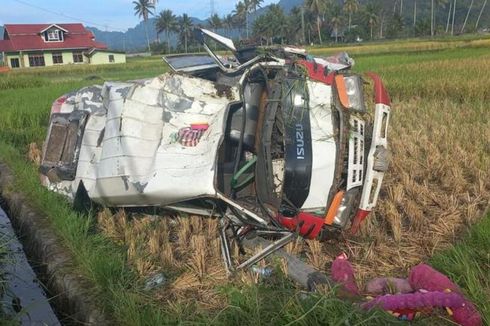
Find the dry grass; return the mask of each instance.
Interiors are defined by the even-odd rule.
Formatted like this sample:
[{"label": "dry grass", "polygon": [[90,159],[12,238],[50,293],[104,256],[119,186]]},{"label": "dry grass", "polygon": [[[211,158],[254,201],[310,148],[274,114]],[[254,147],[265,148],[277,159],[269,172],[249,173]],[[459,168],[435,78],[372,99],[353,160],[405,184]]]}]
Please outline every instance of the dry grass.
[{"label": "dry grass", "polygon": [[[490,97],[487,86],[490,82],[490,57],[484,55],[479,58],[452,58],[450,52],[447,58],[431,62],[409,62],[401,65],[395,57],[392,65],[387,57],[375,58],[380,60],[378,70],[387,82],[394,99],[390,136],[393,161],[384,183],[378,207],[362,229],[358,237],[345,236],[340,242],[321,244],[315,241],[298,240],[286,246],[286,251],[301,257],[319,270],[328,271],[330,263],[342,250],[349,255],[357,272],[360,283],[375,276],[406,276],[408,269],[432,256],[435,252],[448,247],[462,236],[464,230],[477,221],[488,206],[490,195],[490,111],[486,104]],[[127,247],[129,263],[143,280],[156,272],[163,271],[170,281],[156,292],[157,299],[178,311],[180,305],[188,306],[194,304],[205,310],[218,310],[227,304],[227,298],[216,289],[223,285],[256,284],[260,279],[253,272],[241,272],[232,279],[228,278],[223,266],[219,244],[217,220],[199,217],[171,217],[127,216],[122,210],[113,215],[106,210],[99,215],[99,228],[116,242]],[[233,248],[234,257],[238,256],[237,248]],[[451,77],[446,76],[451,70]]]},{"label": "dry grass", "polygon": [[[426,102],[419,99],[394,104],[394,115],[391,131],[391,147],[393,151],[393,160],[391,168],[385,181],[378,208],[365,225],[359,238],[348,238],[339,247],[350,255],[361,280],[380,275],[406,275],[407,270],[432,256],[435,252],[448,247],[458,239],[468,227],[479,219],[489,203],[490,193],[490,112],[482,103],[479,107],[469,103],[461,105],[448,101]],[[315,259],[310,259],[311,263],[315,263]],[[324,249],[331,251],[332,247]]]},{"label": "dry grass", "polygon": [[[162,217],[134,214],[129,215],[123,209],[113,214],[107,209],[98,214],[98,223],[100,230],[114,241],[126,247],[129,265],[136,270],[142,281],[158,272],[162,272],[169,280],[164,287],[156,290],[155,297],[166,304],[184,306],[194,304],[205,310],[214,310],[223,308],[226,304],[225,296],[219,293],[217,287],[229,283],[229,279],[223,265],[218,236],[218,220],[194,216],[188,217],[176,217],[168,216]],[[251,281],[248,275],[247,283]],[[238,276],[245,277],[245,273]]]},{"label": "dry grass", "polygon": [[467,48],[488,47],[490,44],[490,39],[486,38],[482,38],[480,39],[451,39],[434,41],[430,40],[424,40],[410,39],[380,43],[368,43],[356,45],[324,47],[316,48],[314,47],[309,49],[309,53],[316,54],[323,54],[326,52],[334,53],[335,52],[347,52],[350,54],[368,54],[391,53],[400,53],[424,51],[458,48]]}]

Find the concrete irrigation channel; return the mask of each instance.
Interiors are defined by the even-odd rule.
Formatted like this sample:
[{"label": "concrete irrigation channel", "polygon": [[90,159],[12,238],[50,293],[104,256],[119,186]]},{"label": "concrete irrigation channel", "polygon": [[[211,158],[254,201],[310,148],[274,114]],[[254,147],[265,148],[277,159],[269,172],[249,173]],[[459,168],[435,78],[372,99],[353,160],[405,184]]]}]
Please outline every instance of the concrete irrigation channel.
[{"label": "concrete irrigation channel", "polygon": [[5,245],[7,254],[0,266],[3,274],[4,290],[1,296],[2,308],[4,315],[23,325],[58,325],[60,324],[50,304],[46,293],[28,261],[21,244],[18,240],[12,226],[9,218],[3,209],[0,206],[0,238]]},{"label": "concrete irrigation channel", "polygon": [[[4,233],[11,225],[10,232],[13,240],[20,239],[21,244],[8,245],[21,259],[17,262],[25,265],[18,266],[11,265],[6,268],[11,271],[12,287],[19,290],[11,298],[15,301],[11,309],[16,312],[20,308],[21,314],[17,314],[24,325],[59,325],[53,310],[58,316],[62,316],[62,323],[70,325],[82,324],[87,325],[109,325],[111,318],[102,310],[97,297],[93,290],[93,285],[81,276],[77,274],[72,264],[74,260],[69,250],[64,247],[61,240],[53,230],[47,217],[29,207],[27,198],[21,193],[12,191],[14,178],[8,167],[0,161],[0,204],[7,214],[3,213],[2,224]],[[51,297],[49,303],[38,283],[37,279],[42,280]],[[26,255],[38,276],[24,270],[32,270],[24,256]],[[45,322],[37,323],[32,321],[47,318]],[[28,282],[34,282],[35,286],[27,287]],[[46,314],[41,314],[42,309]],[[1,270],[6,269],[2,265]],[[33,294],[36,289],[37,295]]]}]

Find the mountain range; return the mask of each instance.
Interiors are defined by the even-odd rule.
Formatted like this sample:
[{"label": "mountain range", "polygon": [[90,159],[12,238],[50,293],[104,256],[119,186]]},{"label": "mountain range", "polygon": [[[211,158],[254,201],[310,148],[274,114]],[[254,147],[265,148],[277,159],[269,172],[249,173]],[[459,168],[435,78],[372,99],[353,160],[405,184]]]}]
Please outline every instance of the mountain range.
[{"label": "mountain range", "polygon": [[[134,52],[145,51],[147,43],[144,22],[140,23],[124,32],[112,31],[104,31],[94,27],[88,26],[86,27],[95,34],[97,40],[106,43],[111,49],[125,51],[129,53]],[[470,2],[474,2],[469,21],[469,26],[473,26],[484,0],[458,0],[458,6],[456,12],[456,22],[462,22],[466,15]],[[303,5],[305,0],[282,0],[277,3],[288,14],[294,7]],[[418,13],[419,19],[428,19],[430,16],[430,0],[425,3],[417,3]],[[156,18],[150,18],[147,23],[149,38],[151,42],[157,41],[159,37],[156,32],[155,27]],[[413,1],[405,0],[403,16],[406,22],[410,22],[413,14]],[[390,14],[393,12],[394,0],[379,0],[384,9],[385,13]],[[489,27],[490,19],[490,6],[487,7],[481,18],[481,27]],[[436,7],[436,19],[441,25],[441,21],[445,21],[447,14],[446,8]],[[256,18],[263,14],[268,10],[268,5],[258,10],[249,16],[250,24],[253,24]],[[239,36],[240,31],[236,29],[234,30],[217,30],[217,32],[234,38]],[[206,26],[208,21],[192,17],[192,21],[195,26]],[[178,36],[175,32],[170,35],[170,42],[173,47],[178,43]],[[360,5],[364,5],[370,0],[359,0]],[[0,26],[0,40],[3,36],[3,27]],[[341,6],[344,0],[334,0]],[[160,38],[165,37],[161,34]]]},{"label": "mountain range", "polygon": [[[97,39],[108,44],[110,48],[122,50],[129,52],[142,51],[146,46],[146,38],[143,23],[139,23],[136,27],[129,29],[126,33],[118,32],[105,32],[93,27],[89,27],[94,33]],[[468,21],[468,29],[474,26],[484,0],[457,0],[457,8],[455,16],[456,26],[460,27],[465,18],[471,2],[473,5]],[[398,12],[400,7],[400,3],[403,2],[403,19],[406,26],[410,26],[413,19],[414,0],[378,0],[382,7],[385,15],[391,15],[394,11]],[[417,16],[419,21],[428,20],[431,12],[430,1],[417,1]],[[444,7],[440,6],[435,6],[435,16],[438,26],[443,25],[447,18],[447,10],[451,1],[449,0]],[[301,6],[305,0],[279,0],[278,5],[288,14],[294,7]],[[481,18],[480,27],[490,27],[490,5],[488,5]],[[157,37],[154,26],[156,19],[152,18],[148,22],[149,37],[151,42],[157,40]],[[252,25],[256,18],[263,14],[268,10],[268,6],[258,9],[256,13],[252,13],[249,17],[250,24]],[[219,30],[216,32],[232,37],[239,37],[240,30]],[[207,20],[192,18],[194,25],[207,25]],[[171,45],[174,46],[178,43],[178,38],[177,34],[172,34],[170,40]],[[362,7],[372,0],[358,0]],[[333,0],[341,7],[345,0]]]}]

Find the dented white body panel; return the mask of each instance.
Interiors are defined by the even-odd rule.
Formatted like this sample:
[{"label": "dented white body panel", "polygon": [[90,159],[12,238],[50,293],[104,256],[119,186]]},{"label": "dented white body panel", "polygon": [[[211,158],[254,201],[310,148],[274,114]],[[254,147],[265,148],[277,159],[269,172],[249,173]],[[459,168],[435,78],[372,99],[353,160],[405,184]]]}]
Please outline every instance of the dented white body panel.
[{"label": "dented white body panel", "polygon": [[[83,197],[102,205],[114,207],[136,207],[157,206],[195,214],[217,214],[238,228],[247,227],[277,231],[277,227],[296,232],[309,239],[327,237],[332,228],[336,230],[345,228],[357,212],[356,218],[375,207],[389,159],[387,136],[390,107],[377,102],[374,114],[374,129],[368,119],[361,77],[347,71],[355,62],[344,53],[328,58],[311,57],[303,50],[287,48],[253,48],[237,49],[232,41],[202,29],[202,37],[208,37],[230,49],[237,60],[223,60],[203,41],[209,56],[200,54],[167,56],[163,58],[173,71],[152,79],[128,82],[107,82],[101,86],[88,87],[61,97],[53,104],[49,129],[40,169],[42,181],[47,187],[76,201]],[[380,95],[383,103],[389,104],[389,99],[380,80],[375,78],[375,94]]]},{"label": "dented white body panel", "polygon": [[[58,190],[63,188],[66,195],[73,198],[81,180],[91,199],[101,204],[113,206],[162,206],[181,201],[201,197],[215,197],[215,167],[217,151],[224,133],[224,122],[229,104],[239,98],[236,89],[231,89],[227,96],[219,96],[213,83],[200,79],[173,74],[166,74],[159,77],[137,83],[105,83],[100,90],[100,100],[97,113],[91,115],[87,123],[82,142],[76,178],[73,182],[62,182],[63,186],[57,185]],[[210,126],[196,147],[183,146],[175,140],[175,135],[180,129],[195,123],[205,123]],[[82,90],[68,98],[61,108],[61,112],[69,113],[75,110],[89,110],[80,99],[97,89]]]}]

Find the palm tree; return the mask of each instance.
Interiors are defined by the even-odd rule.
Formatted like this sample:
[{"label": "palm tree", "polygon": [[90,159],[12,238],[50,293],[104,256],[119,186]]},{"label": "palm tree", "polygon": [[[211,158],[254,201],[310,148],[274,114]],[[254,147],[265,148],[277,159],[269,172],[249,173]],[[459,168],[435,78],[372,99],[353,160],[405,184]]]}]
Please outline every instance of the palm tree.
[{"label": "palm tree", "polygon": [[134,7],[135,15],[143,19],[145,31],[146,36],[147,40],[148,51],[151,52],[150,43],[148,33],[147,22],[149,18],[150,15],[154,15],[153,11],[155,8],[154,4],[149,0],[137,0],[133,1]]},{"label": "palm tree", "polygon": [[250,0],[249,5],[250,3],[251,9],[253,9],[254,14],[256,12],[258,8],[261,8],[261,4],[265,1],[263,0]]},{"label": "palm tree", "polygon": [[213,14],[208,21],[209,25],[215,33],[215,31],[223,26],[223,23],[221,19],[218,14]]},{"label": "palm tree", "polygon": [[245,15],[246,25],[246,35],[248,39],[249,37],[249,26],[250,28],[249,19],[249,15],[252,8],[252,1],[254,0],[244,0],[244,5],[246,9]]},{"label": "palm tree", "polygon": [[443,7],[447,4],[447,0],[431,0],[431,36],[433,36],[435,35],[436,23],[435,18],[436,20],[435,14],[435,10],[434,5],[436,5],[438,7]]},{"label": "palm tree", "polygon": [[434,0],[431,0],[431,36],[434,36],[435,32],[434,34]]},{"label": "palm tree", "polygon": [[288,21],[281,6],[277,4],[271,4],[267,14],[269,18],[271,27],[272,35],[276,36],[281,38],[281,43],[284,43],[284,40],[287,36],[288,25]]},{"label": "palm tree", "polygon": [[180,33],[184,40],[185,53],[188,53],[188,39],[191,37],[193,24],[191,18],[187,15],[189,14],[183,14],[180,19],[179,26],[180,24]]},{"label": "palm tree", "polygon": [[337,6],[334,6],[332,10],[330,20],[330,24],[332,28],[332,30],[335,35],[335,42],[338,43],[338,37],[339,29],[342,23],[342,21],[341,8]]},{"label": "palm tree", "polygon": [[417,0],[414,0],[414,9],[413,20],[413,24],[414,28],[416,26],[417,16]]},{"label": "palm tree", "polygon": [[483,4],[478,17],[475,25],[475,31],[478,31],[478,28],[480,20],[486,6],[487,2],[487,0],[485,0]]},{"label": "palm tree", "polygon": [[454,35],[454,30],[455,16],[457,0],[454,0],[453,7],[452,25],[451,30],[451,35]]},{"label": "palm tree", "polygon": [[172,11],[167,9],[168,10],[161,11],[157,17],[156,28],[158,34],[165,32],[167,44],[167,51],[169,54],[171,50],[170,43],[170,32],[178,32],[178,22],[177,18]]},{"label": "palm tree", "polygon": [[321,30],[322,18],[321,18],[324,13],[326,9],[326,1],[324,0],[305,0],[305,5],[310,11],[316,15],[316,25],[320,44],[322,44]]},{"label": "palm tree", "polygon": [[375,4],[371,2],[366,5],[365,12],[365,18],[367,23],[370,28],[370,33],[371,41],[373,38],[373,31],[374,27],[378,24],[379,20],[378,14],[377,13],[379,9]]},{"label": "palm tree", "polygon": [[233,14],[236,22],[238,26],[243,27],[243,25],[247,25],[246,22],[248,22],[247,17],[248,13],[248,9],[245,3],[241,1],[239,1],[236,5],[234,11],[233,9]]},{"label": "palm tree", "polygon": [[223,27],[226,29],[227,36],[229,36],[231,35],[230,31],[233,29],[235,22],[234,16],[231,14],[227,14],[229,15],[224,16],[222,20]]},{"label": "palm tree", "polygon": [[449,1],[450,6],[449,7],[447,19],[445,33],[448,33],[449,30],[450,20],[452,9],[452,3],[453,2]]},{"label": "palm tree", "polygon": [[[287,30],[288,42],[294,43],[298,40],[301,44],[305,44],[305,34],[304,10],[302,6],[300,7],[296,6],[291,10],[289,15],[287,18],[287,26],[288,24]],[[299,21],[302,24],[298,24]]]},{"label": "palm tree", "polygon": [[357,0],[345,0],[343,8],[345,12],[347,12],[349,17],[348,28],[349,32],[351,29],[352,14],[358,11],[359,9],[359,4]]},{"label": "palm tree", "polygon": [[462,28],[460,33],[464,33],[464,30],[466,26],[467,21],[473,6],[474,2],[474,0],[471,0],[471,2],[466,15]]}]

